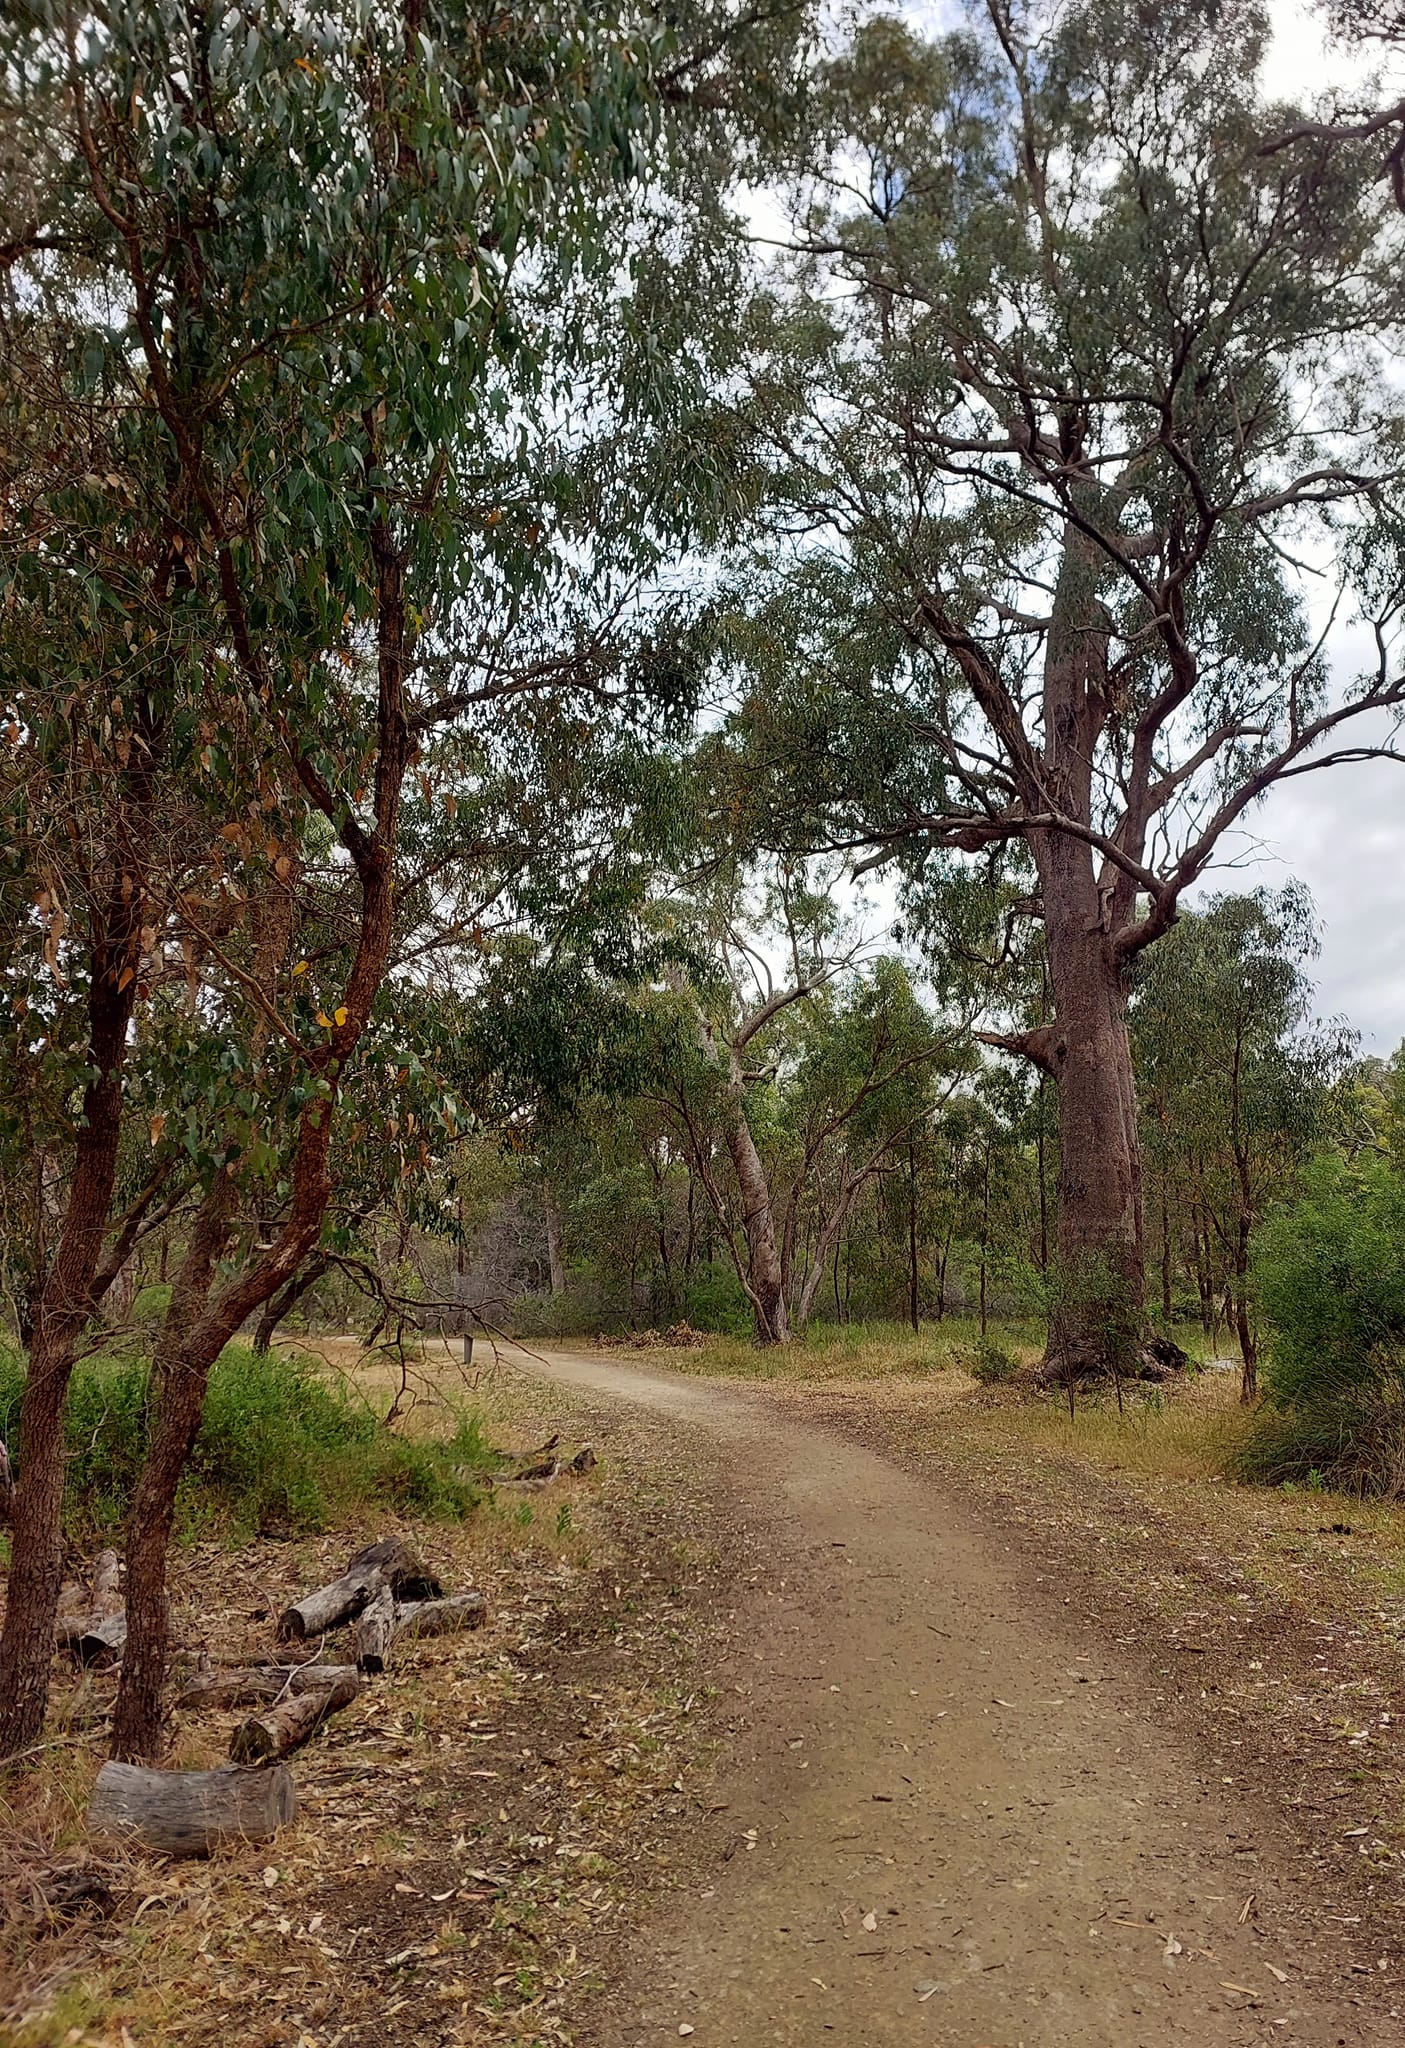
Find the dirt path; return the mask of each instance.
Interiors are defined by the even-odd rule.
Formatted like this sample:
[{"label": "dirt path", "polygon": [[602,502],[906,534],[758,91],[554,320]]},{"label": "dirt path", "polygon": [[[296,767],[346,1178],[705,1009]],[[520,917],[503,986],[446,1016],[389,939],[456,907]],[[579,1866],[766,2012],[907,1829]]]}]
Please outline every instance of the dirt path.
[{"label": "dirt path", "polygon": [[757,2048],[832,2040],[846,2048],[925,2042],[955,2048],[1203,2048],[1281,2040],[1321,2048],[1401,2040],[1394,1972],[1348,1962],[1326,1904],[1303,1893],[1265,1815],[1180,1738],[1157,1728],[1136,1680],[1065,1606],[1058,1582],[949,1496],[853,1443],[780,1417],[761,1392],[557,1353],[511,1360],[586,1395],[630,1403],[661,1455],[696,1460],[700,1487],[759,1531],[770,1566],[739,1607],[734,1668],[718,1678],[740,1695],[737,1731],[719,1765],[714,1814],[695,1842],[696,1885],[660,1910],[590,2039],[610,2048],[680,2037]]}]

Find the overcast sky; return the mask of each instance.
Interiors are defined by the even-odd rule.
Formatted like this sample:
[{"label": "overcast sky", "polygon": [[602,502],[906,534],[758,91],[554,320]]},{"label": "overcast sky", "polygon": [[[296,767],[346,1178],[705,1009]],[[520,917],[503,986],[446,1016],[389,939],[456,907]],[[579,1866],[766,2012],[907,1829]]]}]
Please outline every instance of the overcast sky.
[{"label": "overcast sky", "polygon": [[[1234,849],[1235,869],[1212,880],[1212,887],[1277,884],[1294,875],[1311,889],[1324,927],[1322,954],[1316,969],[1323,1014],[1342,1014],[1362,1032],[1363,1049],[1389,1053],[1405,1036],[1405,765],[1374,762],[1348,765],[1293,780],[1271,792]],[[1278,0],[1270,7],[1277,27],[1269,83],[1284,94],[1309,93],[1323,80],[1347,78],[1341,53],[1325,48],[1315,11],[1292,0]],[[1364,659],[1366,648],[1345,635],[1334,652],[1339,669],[1349,675]]]}]

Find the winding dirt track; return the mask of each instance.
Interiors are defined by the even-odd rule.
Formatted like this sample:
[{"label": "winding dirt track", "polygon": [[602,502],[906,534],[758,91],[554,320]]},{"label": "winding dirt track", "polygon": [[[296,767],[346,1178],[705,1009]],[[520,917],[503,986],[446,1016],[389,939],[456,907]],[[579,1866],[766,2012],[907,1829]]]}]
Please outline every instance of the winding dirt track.
[{"label": "winding dirt track", "polygon": [[662,1459],[686,1455],[719,1510],[759,1530],[770,1568],[743,1602],[734,1668],[718,1676],[742,1694],[740,1731],[718,1766],[716,1836],[700,1835],[696,1888],[661,1906],[591,2040],[605,2048],[692,2037],[696,2048],[937,2043],[944,2048],[1207,2048],[1274,2041],[1325,2047],[1405,2040],[1387,1980],[1345,1975],[1340,1929],[1296,1887],[1269,1814],[1242,1802],[1211,1759],[1156,1726],[1133,1672],[1110,1661],[1116,1626],[1092,1639],[1036,1556],[1014,1549],[949,1494],[850,1442],[781,1417],[762,1392],[563,1354],[512,1354],[511,1362],[586,1396],[629,1403]]}]

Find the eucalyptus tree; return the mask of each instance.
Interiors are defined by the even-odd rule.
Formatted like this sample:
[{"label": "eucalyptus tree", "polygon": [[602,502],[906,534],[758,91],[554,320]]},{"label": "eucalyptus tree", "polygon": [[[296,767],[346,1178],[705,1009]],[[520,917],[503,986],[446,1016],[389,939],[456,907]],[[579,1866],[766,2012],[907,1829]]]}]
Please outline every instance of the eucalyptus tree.
[{"label": "eucalyptus tree", "polygon": [[[759,881],[736,856],[720,859],[697,896],[666,915],[676,928],[668,996],[654,1004],[660,1020],[657,1095],[673,1116],[691,1165],[721,1227],[762,1344],[789,1342],[791,1331],[780,1217],[763,1155],[763,1126],[776,1114],[775,1053],[779,1020],[853,965],[861,943],[845,929],[835,901],[839,873],[821,875],[806,864],[779,861]],[[733,1203],[715,1165],[719,1152],[729,1159]]]},{"label": "eucalyptus tree", "polygon": [[1190,1187],[1224,1258],[1241,1356],[1243,1398],[1248,1402],[1257,1392],[1257,1346],[1249,1288],[1251,1241],[1270,1203],[1287,1197],[1295,1174],[1328,1134],[1333,1086],[1346,1069],[1353,1041],[1344,1028],[1312,1024],[1312,989],[1303,968],[1318,948],[1312,905],[1301,887],[1216,898],[1204,909],[1184,913],[1164,943],[1147,956],[1133,998],[1133,1034],[1143,1098],[1156,1117],[1148,1149],[1158,1171]]},{"label": "eucalyptus tree", "polygon": [[[503,9],[465,0],[398,10],[367,0],[213,13],[178,0],[86,11],[43,0],[9,15],[0,34],[6,150],[28,170],[5,194],[4,534],[10,703],[8,938],[53,986],[39,1021],[9,1031],[17,1069],[43,1048],[69,1081],[49,1093],[52,1231],[38,1258],[7,1615],[0,1647],[0,1751],[29,1747],[42,1725],[58,1579],[62,1409],[75,1346],[113,1261],[162,1188],[112,1210],[129,1111],[125,1073],[165,957],[189,955],[238,1026],[239,1055],[192,1071],[192,1119],[155,1108],[147,1137],[196,1202],[156,1363],[158,1401],[128,1549],[129,1637],[114,1737],[122,1754],[152,1753],[166,1649],[164,1571],[172,1505],[214,1357],[246,1317],[289,1285],[321,1236],[349,1101],[400,1076],[393,1033],[373,1026],[387,973],[416,908],[435,901],[435,861],[475,860],[473,842],[431,844],[505,734],[587,758],[594,728],[635,701],[685,689],[686,633],[648,634],[648,579],[703,499],[715,514],[728,483],[712,448],[684,475],[674,420],[665,474],[648,426],[669,377],[620,282],[631,206],[647,169],[668,37],[645,17],[597,8]],[[270,1226],[232,1262],[227,1255],[239,1207],[267,1199]],[[314,896],[326,919],[320,948],[295,947]]]},{"label": "eucalyptus tree", "polygon": [[[1326,111],[1297,122],[1265,143],[1266,153],[1275,154],[1304,140],[1385,143],[1384,175],[1388,177],[1397,207],[1405,212],[1405,97],[1388,95],[1382,103],[1377,89],[1368,93],[1369,104],[1363,104],[1359,91],[1341,90],[1333,93]],[[1380,51],[1398,57],[1405,49],[1405,7],[1397,0],[1325,0],[1320,10],[1333,40],[1341,45],[1374,53]]]},{"label": "eucalyptus tree", "polygon": [[754,1317],[757,1343],[783,1343],[810,1317],[829,1260],[856,1203],[906,1133],[927,1114],[930,1078],[961,1064],[961,1032],[936,1021],[917,999],[907,972],[896,959],[862,963],[867,947],[840,910],[843,871],[784,859],[774,864],[759,891],[744,865],[723,862],[678,919],[667,990],[651,1000],[658,1035],[651,1094],[669,1115],[695,1181],[703,1189]]},{"label": "eucalyptus tree", "polygon": [[[774,540],[739,647],[743,697],[728,742],[746,761],[761,829],[783,843],[867,846],[915,880],[986,863],[1039,931],[1048,971],[1048,1018],[998,1039],[1049,1077],[1059,1097],[1057,1264],[1047,1363],[1056,1374],[1125,1370],[1145,1342],[1141,1161],[1125,1002],[1133,963],[1173,927],[1182,898],[1274,783],[1379,751],[1401,703],[1400,416],[1378,369],[1402,316],[1400,227],[1374,195],[1370,149],[1304,137],[1270,157],[1261,138],[1291,124],[1260,83],[1268,24],[1256,0],[1042,9],[989,0],[981,23],[931,40],[894,18],[873,16],[813,73],[813,126],[797,155],[792,252],[754,308],[749,423],[773,463]],[[1353,681],[1336,678],[1300,597],[1303,560],[1373,627],[1380,663]]]}]

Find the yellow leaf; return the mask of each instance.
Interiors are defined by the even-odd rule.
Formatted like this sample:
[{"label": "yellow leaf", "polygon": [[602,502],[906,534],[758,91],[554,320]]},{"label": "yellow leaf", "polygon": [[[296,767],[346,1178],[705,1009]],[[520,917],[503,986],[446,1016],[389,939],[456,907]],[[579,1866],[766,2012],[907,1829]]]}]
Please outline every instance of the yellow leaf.
[{"label": "yellow leaf", "polygon": [[309,967],[309,963],[306,959],[302,959],[293,968],[292,973],[294,977],[301,975],[307,972]]},{"label": "yellow leaf", "polygon": [[346,1025],[348,1016],[348,1012],[345,1006],[339,1006],[334,1013],[335,1022],[338,1027]]},{"label": "yellow leaf", "polygon": [[332,1022],[331,1018],[327,1016],[325,1012],[319,1009],[317,1016],[317,1023],[323,1028],[332,1029]]}]

